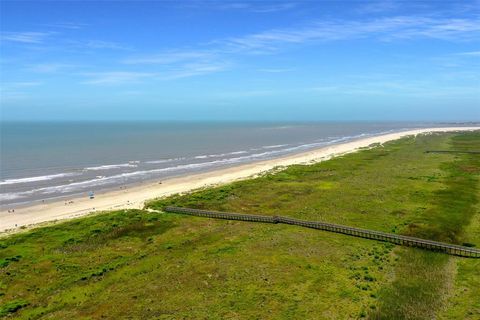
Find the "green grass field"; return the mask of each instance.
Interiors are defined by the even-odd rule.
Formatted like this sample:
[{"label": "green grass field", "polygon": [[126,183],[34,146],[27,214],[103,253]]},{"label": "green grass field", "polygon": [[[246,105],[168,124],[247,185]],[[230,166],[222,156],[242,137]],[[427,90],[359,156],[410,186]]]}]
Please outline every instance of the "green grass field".
[{"label": "green grass field", "polygon": [[[217,220],[140,210],[122,210],[73,220],[0,239],[0,317],[26,319],[356,319],[480,319],[480,259],[467,259],[338,234],[291,226]],[[480,247],[480,155],[426,154],[424,150],[480,150],[480,132],[456,134],[434,134],[407,138],[310,166],[299,165],[257,178],[150,202],[148,208],[161,210],[166,204],[195,208],[289,216],[309,220],[318,220]]]}]

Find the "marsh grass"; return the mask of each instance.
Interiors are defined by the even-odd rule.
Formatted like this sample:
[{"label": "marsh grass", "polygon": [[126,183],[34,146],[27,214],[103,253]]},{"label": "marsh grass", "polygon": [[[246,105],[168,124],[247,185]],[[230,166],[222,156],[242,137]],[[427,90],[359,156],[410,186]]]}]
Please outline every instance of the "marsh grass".
[{"label": "marsh grass", "polygon": [[[458,317],[478,296],[478,288],[473,287],[478,271],[468,259],[463,260],[410,248],[400,248],[390,244],[298,227],[215,220],[139,210],[126,210],[78,219],[0,239],[0,261],[9,261],[0,267],[0,304],[5,316],[26,319],[106,318],[181,319],[350,319],[379,316],[386,318],[395,307],[408,317],[437,314],[444,311],[446,320],[451,315]],[[478,232],[469,225],[469,219],[478,223],[478,216],[468,203],[476,201],[469,192],[475,184],[478,164],[452,154],[425,154],[424,150],[463,146],[470,149],[472,143],[480,143],[480,134],[438,134],[408,138],[310,166],[292,166],[282,171],[252,179],[150,202],[148,207],[158,209],[171,205],[249,213],[278,214],[312,220],[327,221],[389,232],[430,236],[480,246]],[[443,309],[436,301],[454,301],[449,309]],[[459,227],[450,230],[449,221],[455,222]],[[430,307],[418,301],[435,301]],[[457,201],[446,201],[453,195]]]},{"label": "marsh grass", "polygon": [[[399,249],[400,261],[395,270],[396,277],[390,286],[385,287],[380,293],[379,308],[370,314],[372,319],[435,319],[437,313],[442,313],[451,292],[456,270],[455,263],[459,262],[461,266],[478,265],[475,261],[464,261],[460,259],[419,250],[407,249]],[[406,233],[413,236],[459,244],[465,243],[471,234],[466,229],[477,211],[479,192],[478,174],[471,168],[480,168],[480,158],[477,154],[456,156],[453,161],[442,163],[441,167],[447,175],[444,180],[444,188],[433,193],[430,201],[433,205],[421,215],[417,216],[414,223],[416,228],[407,228]],[[451,138],[450,146],[453,150],[480,150],[480,144],[475,134],[466,134]],[[478,313],[478,300],[470,299],[472,311],[475,307]],[[460,318],[467,319],[468,311]],[[478,283],[473,276],[468,280]]]}]

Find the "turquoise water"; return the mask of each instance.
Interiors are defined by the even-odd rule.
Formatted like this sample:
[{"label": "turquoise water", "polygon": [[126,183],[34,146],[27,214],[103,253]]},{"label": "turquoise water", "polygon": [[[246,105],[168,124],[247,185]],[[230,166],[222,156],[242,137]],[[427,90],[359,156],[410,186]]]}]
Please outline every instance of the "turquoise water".
[{"label": "turquoise water", "polygon": [[120,186],[165,178],[272,158],[373,135],[435,125],[430,123],[373,123],[369,122],[327,123],[175,123],[149,122],[77,122],[25,123],[1,123],[0,204],[8,206],[81,194],[116,188]]}]

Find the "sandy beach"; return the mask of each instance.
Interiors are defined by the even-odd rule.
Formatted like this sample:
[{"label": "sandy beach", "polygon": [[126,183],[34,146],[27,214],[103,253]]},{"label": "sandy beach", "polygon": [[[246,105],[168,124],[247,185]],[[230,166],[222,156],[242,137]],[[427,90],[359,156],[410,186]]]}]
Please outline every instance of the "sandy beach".
[{"label": "sandy beach", "polygon": [[301,153],[274,159],[256,162],[223,169],[165,180],[161,183],[155,182],[102,193],[97,193],[95,199],[90,199],[86,196],[51,202],[16,208],[14,213],[4,210],[0,211],[0,233],[11,233],[40,224],[82,216],[91,213],[109,210],[131,208],[142,208],[146,200],[185,192],[204,187],[223,184],[238,180],[249,178],[273,169],[277,167],[282,167],[295,164],[304,164],[313,163],[329,159],[336,156],[352,152],[375,143],[383,143],[410,135],[435,132],[464,131],[479,130],[480,127],[447,127],[443,128],[432,128],[420,129],[382,135],[329,146]]}]

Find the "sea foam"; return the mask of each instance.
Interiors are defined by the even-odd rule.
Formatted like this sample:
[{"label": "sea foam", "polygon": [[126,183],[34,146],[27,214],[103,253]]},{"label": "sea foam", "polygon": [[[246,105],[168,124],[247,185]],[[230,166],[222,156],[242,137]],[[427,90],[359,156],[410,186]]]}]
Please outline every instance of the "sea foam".
[{"label": "sea foam", "polygon": [[[125,163],[121,164],[104,165],[92,167],[83,168],[85,169],[83,170],[90,171],[107,170],[120,168],[137,167],[138,165],[130,163]],[[137,163],[139,162],[134,162]]]},{"label": "sea foam", "polygon": [[24,183],[43,181],[45,181],[59,178],[75,176],[79,175],[79,173],[59,173],[61,174],[56,174],[40,176],[31,177],[14,179],[7,179],[3,181],[0,182],[0,185],[6,185]]},{"label": "sea foam", "polygon": [[[150,179],[161,178],[160,173],[181,172],[186,172],[240,163],[245,163],[251,161],[268,159],[277,156],[316,148],[384,133],[384,131],[379,133],[363,134],[339,137],[332,136],[314,141],[309,143],[269,145],[258,148],[253,148],[249,151],[259,151],[259,152],[251,154],[244,150],[222,153],[193,156],[190,158],[182,157],[141,162],[137,161],[127,163],[106,165],[84,168],[83,172],[127,168],[135,168],[145,164],[157,164],[168,163],[178,161],[184,161],[192,163],[183,163],[162,168],[158,168],[119,173],[109,176],[104,174],[84,181],[71,181],[67,184],[43,187],[20,192],[13,192],[0,194],[0,201],[6,201],[29,197],[33,195],[50,197],[50,195],[55,194],[77,193],[100,189],[104,186],[127,183],[141,179]],[[4,185],[42,181],[82,175],[82,170],[81,172],[65,173],[15,179],[8,179],[0,182],[0,185]],[[195,162],[196,159],[212,159],[211,161]]]}]

